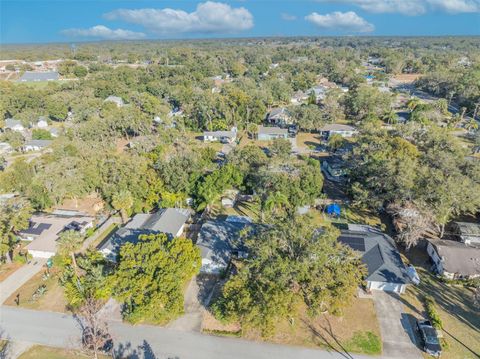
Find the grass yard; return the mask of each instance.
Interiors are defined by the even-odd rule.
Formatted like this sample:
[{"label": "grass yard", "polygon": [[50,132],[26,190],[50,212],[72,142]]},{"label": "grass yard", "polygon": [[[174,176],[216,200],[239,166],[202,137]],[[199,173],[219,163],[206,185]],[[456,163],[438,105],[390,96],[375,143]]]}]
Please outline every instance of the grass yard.
[{"label": "grass yard", "polygon": [[[89,358],[92,356],[77,351],[50,347],[38,345],[35,345],[25,352],[18,357],[18,359],[70,359]],[[104,355],[100,355],[99,358],[111,358],[108,356]]]},{"label": "grass yard", "polygon": [[418,286],[410,286],[407,291],[406,295],[402,296],[408,311],[414,316],[419,318],[425,316],[425,309],[422,300],[423,296],[427,294],[433,297],[437,311],[443,323],[443,336],[447,344],[443,349],[443,357],[451,359],[455,359],[480,358],[480,310],[474,306],[473,299],[473,289],[455,285],[448,285],[442,282],[428,271],[425,269],[427,265],[426,257],[414,252],[409,252],[406,256],[416,259],[411,262],[417,266],[417,270],[421,278],[421,284]]},{"label": "grass yard", "polygon": [[[19,307],[37,310],[41,310],[59,312],[67,312],[66,305],[67,303],[64,297],[64,291],[58,281],[58,273],[52,268],[51,274],[46,280],[44,277],[44,270],[38,273],[27,282],[15,293],[6,300],[4,305],[17,306],[16,300],[17,298],[17,294],[19,294]],[[44,284],[46,288],[46,292],[35,299],[31,296]]]},{"label": "grass yard", "polygon": [[321,315],[316,318],[308,318],[304,311],[293,320],[293,324],[289,321],[278,322],[274,336],[267,339],[262,338],[258,331],[250,330],[243,333],[238,325],[232,324],[224,325],[215,320],[210,313],[206,314],[202,328],[203,332],[211,334],[226,336],[241,336],[247,339],[258,341],[264,340],[275,343],[282,344],[303,346],[317,348],[322,348],[341,353],[361,353],[373,355],[381,355],[382,348],[380,332],[373,301],[369,299],[363,299],[355,298],[351,306],[344,310],[343,316]]},{"label": "grass yard", "polygon": [[217,201],[212,207],[211,212],[211,216],[214,217],[223,215],[228,216],[232,215],[239,216],[247,216],[251,218],[255,222],[260,221],[260,205],[255,202],[243,202],[237,201],[236,205],[232,208],[228,208],[222,207],[221,202]]},{"label": "grass yard", "polygon": [[109,226],[108,226],[106,230],[102,233],[91,243],[90,243],[89,247],[93,248],[97,248],[103,241],[113,233],[115,232],[115,231],[119,226],[119,224],[113,223]]}]

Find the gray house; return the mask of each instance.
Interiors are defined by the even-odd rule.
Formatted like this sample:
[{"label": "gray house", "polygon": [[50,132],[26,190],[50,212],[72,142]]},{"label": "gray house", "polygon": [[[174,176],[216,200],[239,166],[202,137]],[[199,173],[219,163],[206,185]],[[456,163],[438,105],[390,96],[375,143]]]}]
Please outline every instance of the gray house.
[{"label": "gray house", "polygon": [[405,292],[407,284],[410,282],[406,267],[403,262],[392,238],[385,234],[369,226],[357,225],[348,224],[348,230],[342,230],[338,240],[341,243],[350,247],[361,254],[361,260],[366,265],[368,272],[366,280],[368,290],[379,290],[389,292],[394,292],[401,294]]},{"label": "gray house", "polygon": [[13,119],[14,118],[10,118],[5,120],[5,125],[4,129],[14,131],[21,132],[25,129],[21,121]]},{"label": "gray house", "polygon": [[49,146],[52,142],[51,140],[29,140],[31,141],[27,141],[23,146],[22,149],[24,152],[35,151],[40,151],[44,149]]},{"label": "gray house", "polygon": [[269,124],[278,126],[283,127],[288,125],[291,124],[291,115],[287,109],[283,107],[281,108],[275,108],[273,109],[267,114],[266,121]]},{"label": "gray house", "polygon": [[59,73],[55,71],[40,72],[26,71],[20,78],[18,81],[21,82],[30,82],[49,81],[54,81],[59,79]]},{"label": "gray house", "polygon": [[287,139],[289,138],[288,131],[289,130],[278,127],[270,127],[258,126],[258,140],[268,140],[266,141],[273,140],[283,138],[283,139]]},{"label": "gray house", "polygon": [[480,245],[480,223],[464,222],[454,222],[452,228],[453,226],[453,233],[458,237],[460,241],[468,245],[473,244]]},{"label": "gray house", "polygon": [[182,235],[185,228],[186,224],[190,217],[190,211],[186,209],[174,208],[166,208],[158,211],[152,214],[136,214],[125,226],[121,228],[99,246],[98,250],[107,258],[114,261],[122,245],[128,242],[133,243],[137,243],[139,235],[150,234],[164,233],[172,237],[178,237]]},{"label": "gray house", "polygon": [[219,274],[226,270],[233,256],[237,256],[241,257],[245,255],[246,249],[243,244],[242,234],[248,233],[248,230],[253,228],[251,223],[247,221],[227,220],[214,220],[206,221],[202,226],[197,241],[197,245],[200,249],[202,258],[202,264],[200,272],[204,274]]}]

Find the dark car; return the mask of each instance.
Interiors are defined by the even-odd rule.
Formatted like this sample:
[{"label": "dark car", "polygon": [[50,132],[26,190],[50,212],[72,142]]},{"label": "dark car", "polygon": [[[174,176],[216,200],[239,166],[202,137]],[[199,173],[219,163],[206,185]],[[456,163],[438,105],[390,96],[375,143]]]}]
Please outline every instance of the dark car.
[{"label": "dark car", "polygon": [[298,125],[294,124],[288,126],[288,132],[290,137],[295,137],[297,135],[298,131]]},{"label": "dark car", "polygon": [[430,321],[426,320],[417,320],[417,329],[419,333],[422,340],[423,349],[426,353],[436,357],[440,356],[442,349],[439,341],[438,334],[436,330],[432,325]]}]

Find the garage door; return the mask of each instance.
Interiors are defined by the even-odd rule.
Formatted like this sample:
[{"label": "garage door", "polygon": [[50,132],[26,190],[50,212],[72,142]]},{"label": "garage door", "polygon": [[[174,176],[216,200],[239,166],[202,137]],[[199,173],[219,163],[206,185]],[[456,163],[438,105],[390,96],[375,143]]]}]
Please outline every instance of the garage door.
[{"label": "garage door", "polygon": [[405,285],[396,283],[380,282],[368,282],[368,288],[371,290],[380,290],[388,292],[404,293],[404,286]]}]

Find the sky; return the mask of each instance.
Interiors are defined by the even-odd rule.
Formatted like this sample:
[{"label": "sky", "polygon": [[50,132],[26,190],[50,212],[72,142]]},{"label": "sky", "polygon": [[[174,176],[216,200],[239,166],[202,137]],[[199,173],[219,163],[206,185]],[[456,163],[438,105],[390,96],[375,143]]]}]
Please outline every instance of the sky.
[{"label": "sky", "polygon": [[176,1],[80,0],[60,0],[52,1],[30,0],[0,0],[0,43],[27,43],[72,42],[107,40],[169,39],[244,37],[279,36],[321,36],[344,35],[384,36],[407,36],[480,35],[480,0],[263,0]]}]

